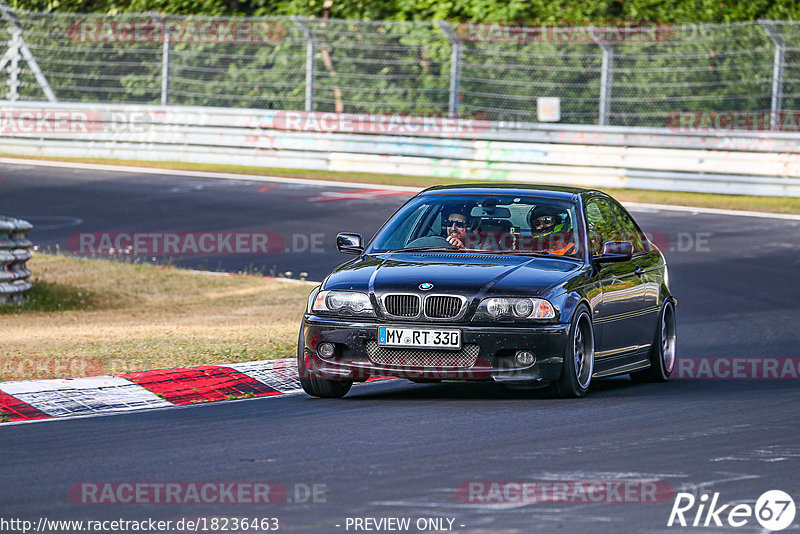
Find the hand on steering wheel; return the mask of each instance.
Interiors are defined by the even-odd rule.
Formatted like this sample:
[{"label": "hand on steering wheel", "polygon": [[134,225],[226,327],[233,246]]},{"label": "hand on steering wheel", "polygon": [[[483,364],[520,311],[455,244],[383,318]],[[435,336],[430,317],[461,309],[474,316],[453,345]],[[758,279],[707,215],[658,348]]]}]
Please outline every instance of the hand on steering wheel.
[{"label": "hand on steering wheel", "polygon": [[465,247],[464,243],[457,237],[453,235],[451,235],[447,237],[447,239],[448,243],[453,246],[459,249],[464,249]]}]

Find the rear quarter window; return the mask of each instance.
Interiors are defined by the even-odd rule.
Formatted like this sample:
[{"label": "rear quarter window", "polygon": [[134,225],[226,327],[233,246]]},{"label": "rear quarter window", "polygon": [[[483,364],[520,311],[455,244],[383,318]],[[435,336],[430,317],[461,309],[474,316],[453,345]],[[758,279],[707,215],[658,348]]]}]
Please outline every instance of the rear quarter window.
[{"label": "rear quarter window", "polygon": [[617,202],[611,202],[611,207],[618,220],[622,234],[622,239],[633,243],[633,253],[644,252],[650,251],[646,241],[641,231],[633,220]]}]

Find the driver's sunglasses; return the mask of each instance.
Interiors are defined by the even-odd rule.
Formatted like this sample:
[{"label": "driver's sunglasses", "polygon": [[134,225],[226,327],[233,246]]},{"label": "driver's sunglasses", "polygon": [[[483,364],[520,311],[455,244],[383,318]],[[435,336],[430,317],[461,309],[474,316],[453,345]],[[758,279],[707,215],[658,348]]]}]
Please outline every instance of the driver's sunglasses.
[{"label": "driver's sunglasses", "polygon": [[544,226],[548,226],[554,223],[556,217],[549,215],[544,216],[540,216],[534,220],[534,226],[537,227]]},{"label": "driver's sunglasses", "polygon": [[466,225],[466,221],[448,219],[444,222],[444,226],[449,228],[450,227],[454,226],[458,228],[464,228]]}]

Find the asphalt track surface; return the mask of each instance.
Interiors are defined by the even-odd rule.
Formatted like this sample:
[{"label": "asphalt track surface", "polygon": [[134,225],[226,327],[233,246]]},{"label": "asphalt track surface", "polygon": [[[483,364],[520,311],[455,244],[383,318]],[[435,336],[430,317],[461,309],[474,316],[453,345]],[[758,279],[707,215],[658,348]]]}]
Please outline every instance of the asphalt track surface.
[{"label": "asphalt track surface", "polygon": [[[800,503],[799,380],[675,380],[666,384],[638,385],[621,378],[596,382],[585,400],[558,400],[539,393],[510,392],[491,384],[413,384],[397,381],[358,386],[343,400],[321,400],[295,395],[135,413],[0,427],[0,516],[30,519],[178,519],[182,517],[278,517],[284,532],[355,532],[345,528],[347,517],[453,518],[455,532],[767,532],[753,519],[740,529],[666,527],[673,498],[654,503],[485,503],[460,501],[455,489],[467,481],[577,481],[656,480],[701,494],[720,493],[720,501],[752,504],[765,490],[782,489]],[[278,272],[306,272],[315,280],[344,259],[332,246],[337,231],[359,231],[369,236],[408,195],[320,202],[343,190],[331,187],[100,172],[5,164],[0,167],[0,213],[30,219],[39,229],[30,235],[41,246],[63,246],[72,232],[138,232],[267,231],[287,236],[323,234],[318,252],[285,250],[267,258],[232,255],[172,257],[173,262],[192,267],[231,270],[263,265]],[[800,321],[800,221],[642,210],[633,213],[645,230],[654,233],[666,251],[673,291],[678,299],[678,352],[680,358],[800,356],[797,325]],[[270,505],[88,505],[71,502],[67,491],[72,484],[93,481],[141,482],[274,481],[288,487],[291,502]],[[316,503],[295,503],[294,484],[324,484],[328,493]]]}]

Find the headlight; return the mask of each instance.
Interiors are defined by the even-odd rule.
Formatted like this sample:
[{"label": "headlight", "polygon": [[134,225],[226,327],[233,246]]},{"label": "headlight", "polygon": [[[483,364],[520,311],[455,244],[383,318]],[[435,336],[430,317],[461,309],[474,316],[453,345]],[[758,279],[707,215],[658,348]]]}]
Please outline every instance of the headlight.
[{"label": "headlight", "polygon": [[551,319],[555,317],[555,310],[551,303],[547,300],[535,298],[513,298],[493,297],[482,300],[475,313],[475,320],[520,319]]},{"label": "headlight", "polygon": [[374,311],[368,295],[364,293],[357,292],[337,291],[321,291],[317,295],[311,310],[317,312],[324,312],[337,313],[343,315],[374,316]]}]

